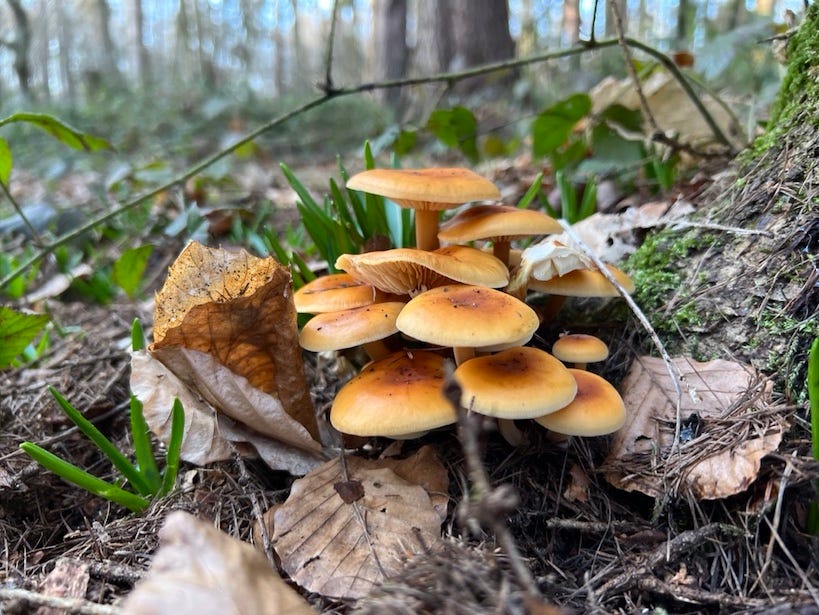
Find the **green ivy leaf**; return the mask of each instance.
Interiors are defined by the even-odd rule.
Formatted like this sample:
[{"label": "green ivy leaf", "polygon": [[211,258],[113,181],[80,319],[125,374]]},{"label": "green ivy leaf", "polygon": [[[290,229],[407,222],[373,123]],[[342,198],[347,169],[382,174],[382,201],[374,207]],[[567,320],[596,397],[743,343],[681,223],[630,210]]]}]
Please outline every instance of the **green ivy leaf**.
[{"label": "green ivy leaf", "polygon": [[12,155],[8,143],[4,139],[0,138],[0,179],[4,184],[8,185],[13,161]]},{"label": "green ivy leaf", "polygon": [[132,299],[135,295],[143,276],[146,267],[154,246],[148,245],[138,247],[127,250],[114,262],[112,275],[114,283],[118,286]]},{"label": "green ivy leaf", "polygon": [[44,314],[23,314],[4,306],[0,306],[0,369],[9,366],[16,357],[22,353],[25,349],[36,337],[50,320],[49,316]]},{"label": "green ivy leaf", "polygon": [[477,122],[473,113],[464,107],[457,106],[450,109],[443,109],[435,110],[428,119],[426,126],[440,141],[449,147],[458,149],[473,163],[479,161],[479,154],[477,146]]},{"label": "green ivy leaf", "polygon": [[541,112],[532,124],[533,148],[533,154],[538,157],[548,156],[567,140],[578,121],[588,114],[591,109],[592,103],[590,97],[585,94],[575,94],[563,100],[558,102]]},{"label": "green ivy leaf", "polygon": [[104,149],[113,149],[110,143],[102,138],[90,135],[72,127],[56,117],[46,114],[26,112],[19,112],[0,120],[0,126],[15,122],[23,122],[32,124],[47,132],[66,145],[78,150],[93,151]]}]

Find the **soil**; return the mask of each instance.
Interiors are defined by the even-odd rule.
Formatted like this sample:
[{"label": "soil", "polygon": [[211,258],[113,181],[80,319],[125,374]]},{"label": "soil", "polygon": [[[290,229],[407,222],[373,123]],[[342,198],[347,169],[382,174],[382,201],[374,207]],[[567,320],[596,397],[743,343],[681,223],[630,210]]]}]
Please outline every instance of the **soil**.
[{"label": "soil", "polygon": [[[520,501],[507,523],[546,601],[570,613],[819,613],[819,540],[804,533],[807,506],[817,496],[812,485],[819,477],[819,464],[810,458],[810,433],[803,387],[806,349],[817,330],[817,291],[816,255],[819,233],[818,123],[796,115],[775,144],[734,168],[734,177],[710,191],[693,241],[688,235],[678,271],[679,290],[649,306],[649,319],[670,324],[661,331],[669,347],[703,358],[734,358],[754,364],[774,378],[777,400],[789,414],[791,424],[777,452],[764,458],[760,475],[746,491],[726,499],[702,502],[678,493],[658,500],[609,486],[599,471],[607,450],[607,438],[574,439],[557,445],[541,429],[528,429],[526,446],[512,450],[495,432],[484,435],[484,461],[493,484],[511,484]],[[125,451],[130,451],[127,419],[130,323],[135,316],[151,322],[151,304],[121,303],[102,307],[71,301],[48,301],[48,308],[65,332],[34,367],[0,372],[0,534],[4,555],[0,564],[0,609],[5,613],[33,613],[47,592],[49,574],[65,558],[81,565],[88,583],[78,597],[87,601],[69,612],[93,612],[92,605],[116,605],[144,575],[157,545],[157,530],[170,510],[186,509],[239,539],[260,544],[254,533],[263,511],[286,498],[292,478],[271,472],[255,461],[238,459],[205,467],[182,466],[178,489],[139,516],[68,485],[30,461],[17,447],[22,440],[34,441],[102,478],[113,478],[111,467],[65,418],[43,386],[52,384]],[[314,607],[325,612],[400,613],[548,613],[545,604],[526,603],[520,582],[490,532],[468,536],[453,519],[444,525],[450,540],[445,551],[409,560],[405,573],[354,606],[309,596]],[[633,319],[621,316],[596,329],[616,350],[601,371],[617,382],[635,355],[651,345]],[[455,477],[463,472],[462,453],[453,432],[437,432],[407,447],[434,444]],[[330,399],[339,377],[307,359],[317,400]],[[679,249],[680,231],[665,231],[650,244],[652,252]],[[461,482],[452,480],[452,503],[462,500]],[[589,482],[577,491],[580,478]]]}]

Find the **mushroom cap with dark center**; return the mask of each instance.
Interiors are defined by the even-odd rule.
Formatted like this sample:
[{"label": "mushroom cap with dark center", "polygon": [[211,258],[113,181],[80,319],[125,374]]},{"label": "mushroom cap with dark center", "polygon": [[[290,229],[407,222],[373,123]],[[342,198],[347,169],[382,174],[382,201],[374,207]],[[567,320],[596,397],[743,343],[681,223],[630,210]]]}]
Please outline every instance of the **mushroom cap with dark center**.
[{"label": "mushroom cap with dark center", "polygon": [[385,338],[397,332],[395,322],[404,304],[400,302],[384,302],[347,310],[318,314],[305,324],[300,333],[299,338],[300,345],[307,350],[317,352],[349,348]]},{"label": "mushroom cap with dark center", "polygon": [[354,255],[346,254],[340,256],[335,265],[362,282],[369,284],[385,292],[397,294],[413,294],[454,281],[491,287],[503,287],[508,281],[508,270],[500,260],[479,250],[465,246],[449,246],[432,251],[410,248],[402,248]]},{"label": "mushroom cap with dark center", "polygon": [[449,220],[441,225],[438,234],[439,240],[450,243],[463,243],[476,240],[503,241],[518,237],[559,233],[563,230],[556,220],[542,212],[510,206],[481,204],[472,206],[459,212]]},{"label": "mushroom cap with dark center", "polygon": [[431,168],[429,169],[372,169],[356,174],[347,181],[346,188],[384,196],[404,207],[439,210],[451,208],[461,204],[473,201],[498,199],[500,195],[498,188],[489,180],[467,169],[461,168]]},{"label": "mushroom cap with dark center", "polygon": [[316,314],[353,308],[372,304],[384,295],[372,286],[358,280],[346,273],[338,273],[323,276],[309,282],[297,290],[293,297],[296,310],[300,313]]},{"label": "mushroom cap with dark center", "polygon": [[411,299],[400,313],[396,323],[399,330],[412,338],[432,344],[453,347],[465,347],[487,350],[507,348],[511,345],[521,345],[531,339],[539,324],[538,317],[534,310],[523,302],[503,292],[480,286],[453,284],[431,289]]},{"label": "mushroom cap with dark center", "polygon": [[568,369],[557,359],[545,351],[530,347],[515,347],[494,354],[474,358],[462,363],[453,374],[462,387],[461,403],[466,408],[482,414],[502,419],[531,419],[557,410],[569,404],[576,394],[577,384]]},{"label": "mushroom cap with dark center", "polygon": [[333,402],[330,414],[331,425],[343,433],[362,436],[400,437],[452,424],[456,421],[455,409],[442,392],[446,377],[445,359],[440,355],[426,351],[401,351],[369,364],[355,377],[340,389]]},{"label": "mushroom cap with dark center", "polygon": [[625,423],[626,409],[623,401],[616,389],[607,381],[598,375],[584,370],[568,368],[577,383],[577,393],[573,401],[565,407],[544,416],[534,418],[539,424],[557,433],[576,436],[594,436],[605,435],[618,430]]},{"label": "mushroom cap with dark center", "polygon": [[[603,273],[596,269],[576,269],[565,274],[543,281],[530,277],[528,281],[528,289],[549,294],[579,297],[616,297],[620,294]],[[626,291],[630,293],[634,290],[634,283],[627,274],[613,265],[607,264],[607,269]]]},{"label": "mushroom cap with dark center", "polygon": [[575,333],[561,336],[552,346],[552,354],[562,361],[569,363],[590,363],[603,361],[609,356],[609,350],[607,345],[600,339],[592,335]]}]

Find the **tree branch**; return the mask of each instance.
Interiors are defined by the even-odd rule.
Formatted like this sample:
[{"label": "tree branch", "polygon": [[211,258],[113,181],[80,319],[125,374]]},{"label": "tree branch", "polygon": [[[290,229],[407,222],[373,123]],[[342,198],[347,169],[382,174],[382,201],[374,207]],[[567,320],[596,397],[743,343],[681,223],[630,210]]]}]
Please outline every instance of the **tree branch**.
[{"label": "tree branch", "polygon": [[[274,118],[223,149],[195,164],[167,182],[116,207],[68,233],[43,246],[38,253],[23,261],[14,269],[0,279],[0,288],[4,287],[16,277],[49,253],[92,229],[141,204],[151,198],[184,182],[263,134],[277,128],[293,118],[322,105],[332,99],[382,89],[438,82],[452,83],[492,72],[515,69],[521,67],[585,53],[592,50],[607,48],[621,44],[618,38],[596,41],[592,40],[571,48],[534,55],[523,58],[492,63],[457,72],[447,72],[426,76],[365,83],[349,87],[333,88],[295,108]],[[716,138],[733,152],[733,148],[689,83],[670,58],[661,52],[638,41],[625,37],[623,42],[630,47],[638,49],[660,61],[673,75],[711,128]]]}]

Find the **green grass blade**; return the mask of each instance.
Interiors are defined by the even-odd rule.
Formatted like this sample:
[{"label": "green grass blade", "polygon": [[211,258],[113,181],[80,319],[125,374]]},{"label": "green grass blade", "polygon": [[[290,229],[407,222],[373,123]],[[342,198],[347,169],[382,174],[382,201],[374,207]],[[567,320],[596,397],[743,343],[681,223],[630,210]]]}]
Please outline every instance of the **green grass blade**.
[{"label": "green grass blade", "polygon": [[541,188],[543,177],[544,176],[543,172],[539,172],[535,178],[532,184],[517,205],[517,207],[523,209],[527,208],[538,194]]},{"label": "green grass blade", "polygon": [[67,481],[91,493],[123,506],[136,513],[142,512],[149,505],[149,501],[145,498],[127,491],[100,479],[69,463],[31,442],[24,442],[19,445],[22,450],[43,467]]},{"label": "green grass blade", "polygon": [[131,394],[130,407],[131,428],[137,466],[139,471],[145,479],[151,489],[151,493],[155,494],[159,491],[161,484],[161,477],[155,461],[150,439],[150,431],[144,417],[142,404],[135,396]]},{"label": "green grass blade", "polygon": [[172,414],[171,431],[166,453],[166,463],[163,475],[159,496],[163,496],[170,492],[175,483],[179,467],[180,454],[184,431],[184,410],[181,402],[176,398],[173,405]]},{"label": "green grass blade", "polygon": [[141,350],[145,347],[145,341],[143,329],[139,318],[135,318],[132,323],[131,335],[132,349],[135,352]]},{"label": "green grass blade", "polygon": [[573,187],[563,171],[557,171],[555,174],[555,179],[561,195],[561,216],[571,224],[575,223],[578,219],[577,197]]},{"label": "green grass blade", "polygon": [[47,387],[64,412],[83,434],[91,440],[133,486],[141,495],[151,495],[152,490],[137,468],[124,456],[108,438],[104,436],[101,432],[52,387]]},{"label": "green grass blade", "polygon": [[582,220],[590,216],[595,213],[597,204],[597,188],[595,180],[592,177],[588,182],[584,191],[583,198],[579,207],[578,220]]},{"label": "green grass blade", "polygon": [[812,443],[813,458],[819,460],[819,338],[816,338],[812,343],[808,359],[807,383],[811,421]]},{"label": "green grass blade", "polygon": [[298,254],[294,252],[291,258],[292,262],[301,278],[305,282],[309,282],[316,279],[316,275]]}]

